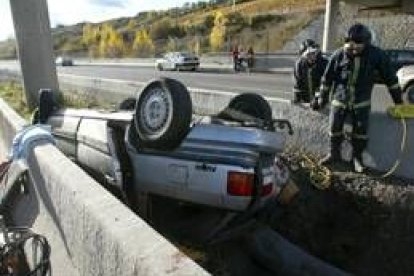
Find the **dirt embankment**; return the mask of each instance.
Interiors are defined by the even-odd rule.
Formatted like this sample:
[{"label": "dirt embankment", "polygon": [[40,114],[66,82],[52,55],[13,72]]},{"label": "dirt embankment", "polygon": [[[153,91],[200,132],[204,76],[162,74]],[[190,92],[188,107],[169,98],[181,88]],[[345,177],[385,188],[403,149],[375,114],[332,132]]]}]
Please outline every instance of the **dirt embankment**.
[{"label": "dirt embankment", "polygon": [[327,190],[321,191],[312,186],[305,171],[299,169],[292,176],[300,188],[301,192],[291,204],[280,213],[270,218],[268,222],[272,227],[282,235],[314,255],[353,274],[362,275],[412,275],[414,271],[414,186],[414,182],[396,178],[383,179],[373,174],[359,175],[346,172],[335,172],[331,187]]}]

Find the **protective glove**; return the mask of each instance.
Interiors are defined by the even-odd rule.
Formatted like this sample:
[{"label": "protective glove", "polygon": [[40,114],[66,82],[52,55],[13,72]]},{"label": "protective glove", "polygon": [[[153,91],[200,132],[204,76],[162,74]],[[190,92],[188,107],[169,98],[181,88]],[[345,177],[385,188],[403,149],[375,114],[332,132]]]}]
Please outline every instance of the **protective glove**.
[{"label": "protective glove", "polygon": [[318,92],[314,95],[316,96],[311,100],[310,106],[314,111],[320,110],[324,108],[326,104],[326,101],[325,101],[323,96]]},{"label": "protective glove", "polygon": [[320,102],[320,100],[316,97],[315,97],[311,100],[310,105],[311,109],[316,111],[321,109]]}]

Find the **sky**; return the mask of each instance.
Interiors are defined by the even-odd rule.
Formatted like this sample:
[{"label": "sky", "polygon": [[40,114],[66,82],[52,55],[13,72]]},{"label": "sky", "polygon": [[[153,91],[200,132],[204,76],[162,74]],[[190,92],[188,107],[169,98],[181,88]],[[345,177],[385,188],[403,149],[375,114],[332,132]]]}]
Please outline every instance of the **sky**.
[{"label": "sky", "polygon": [[[125,16],[132,16],[141,11],[166,9],[172,7],[180,7],[186,2],[196,2],[191,0],[47,0],[52,28],[58,24],[68,25],[86,21],[89,22],[98,22],[103,20]],[[0,0],[0,12],[1,16],[0,31],[0,41],[14,36],[14,32],[13,25],[9,3],[10,0]]]}]

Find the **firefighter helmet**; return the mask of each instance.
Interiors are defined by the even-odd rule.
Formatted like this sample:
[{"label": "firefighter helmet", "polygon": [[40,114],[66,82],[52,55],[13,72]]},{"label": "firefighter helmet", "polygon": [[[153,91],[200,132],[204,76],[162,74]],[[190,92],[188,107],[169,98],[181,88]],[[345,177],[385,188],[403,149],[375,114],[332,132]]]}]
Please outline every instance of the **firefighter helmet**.
[{"label": "firefighter helmet", "polygon": [[371,32],[368,27],[362,24],[358,23],[351,26],[348,31],[347,36],[345,39],[346,43],[352,41],[356,43],[370,44],[371,42],[372,36]]}]

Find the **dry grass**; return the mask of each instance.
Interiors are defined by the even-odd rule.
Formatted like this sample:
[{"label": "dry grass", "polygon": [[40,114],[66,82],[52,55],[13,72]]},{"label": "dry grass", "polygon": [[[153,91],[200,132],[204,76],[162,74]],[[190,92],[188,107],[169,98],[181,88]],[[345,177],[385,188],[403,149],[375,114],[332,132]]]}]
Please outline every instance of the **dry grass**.
[{"label": "dry grass", "polygon": [[1,82],[0,85],[0,97],[6,101],[14,110],[20,114],[23,118],[28,119],[31,117],[31,112],[27,107],[24,93],[23,88],[18,82],[12,81],[9,81],[5,82]]},{"label": "dry grass", "polygon": [[[17,113],[27,120],[31,119],[32,112],[27,106],[24,91],[22,86],[19,82],[13,81],[4,81],[0,83],[0,98],[4,99]],[[83,93],[79,93],[79,91],[67,91],[67,92],[60,101],[64,107],[77,108],[91,108],[108,109],[112,108],[108,102],[98,100],[94,97],[88,97]]]},{"label": "dry grass", "polygon": [[[242,13],[244,16],[262,14],[267,14],[271,13],[278,14],[284,14],[294,12],[309,12],[323,9],[325,5],[325,1],[321,0],[256,0],[249,2],[244,3],[236,5],[236,11]],[[179,19],[179,22],[184,25],[190,22],[193,24],[198,24],[202,22],[206,16],[214,14],[219,11],[225,14],[233,12],[231,5],[217,8],[211,8],[186,15]]]}]

